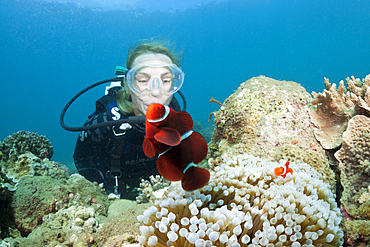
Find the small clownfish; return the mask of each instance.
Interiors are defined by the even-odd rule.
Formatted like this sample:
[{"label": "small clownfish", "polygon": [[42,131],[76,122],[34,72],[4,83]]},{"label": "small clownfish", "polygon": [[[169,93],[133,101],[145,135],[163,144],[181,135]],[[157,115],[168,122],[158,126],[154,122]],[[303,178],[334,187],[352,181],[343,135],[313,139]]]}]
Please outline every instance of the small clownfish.
[{"label": "small clownfish", "polygon": [[201,162],[207,156],[207,142],[200,134],[193,131],[193,121],[190,115],[185,112],[177,112],[167,106],[155,103],[148,105],[146,116],[146,135],[143,144],[143,149],[146,156],[150,158],[154,157],[158,151],[159,155],[157,163],[158,172],[166,179],[172,181],[177,181],[181,180],[182,188],[187,191],[192,191],[202,187],[207,184],[210,178],[210,174],[207,170],[194,165]]},{"label": "small clownfish", "polygon": [[282,176],[284,178],[286,177],[288,173],[293,174],[293,172],[292,168],[289,168],[289,163],[291,162],[287,161],[284,166],[279,167],[275,168],[275,170],[274,171],[276,176]]}]

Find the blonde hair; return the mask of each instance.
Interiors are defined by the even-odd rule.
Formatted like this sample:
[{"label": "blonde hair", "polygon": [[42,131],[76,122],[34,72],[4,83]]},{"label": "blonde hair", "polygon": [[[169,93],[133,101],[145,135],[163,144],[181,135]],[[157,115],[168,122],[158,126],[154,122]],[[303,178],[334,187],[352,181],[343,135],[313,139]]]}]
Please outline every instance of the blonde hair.
[{"label": "blonde hair", "polygon": [[[136,58],[144,54],[151,54],[149,53],[158,54],[163,54],[167,56],[171,59],[172,63],[176,64],[180,68],[183,55],[183,53],[181,52],[176,53],[170,46],[168,42],[162,41],[143,40],[136,43],[129,48],[126,64],[126,69],[130,70]],[[131,99],[131,93],[127,85],[127,82],[125,78],[123,88],[117,92],[117,105],[122,113],[130,113],[135,111],[136,107],[132,102]]]}]

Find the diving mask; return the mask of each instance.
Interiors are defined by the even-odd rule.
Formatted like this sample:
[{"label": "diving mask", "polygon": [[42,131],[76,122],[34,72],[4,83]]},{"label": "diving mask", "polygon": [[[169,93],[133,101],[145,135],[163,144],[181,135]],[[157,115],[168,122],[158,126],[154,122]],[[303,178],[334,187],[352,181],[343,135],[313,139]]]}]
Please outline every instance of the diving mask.
[{"label": "diving mask", "polygon": [[155,96],[162,94],[171,95],[178,91],[181,87],[183,83],[184,79],[184,75],[183,71],[174,64],[151,64],[139,63],[136,65],[126,73],[126,79],[129,89],[137,95],[142,95],[150,93]]}]

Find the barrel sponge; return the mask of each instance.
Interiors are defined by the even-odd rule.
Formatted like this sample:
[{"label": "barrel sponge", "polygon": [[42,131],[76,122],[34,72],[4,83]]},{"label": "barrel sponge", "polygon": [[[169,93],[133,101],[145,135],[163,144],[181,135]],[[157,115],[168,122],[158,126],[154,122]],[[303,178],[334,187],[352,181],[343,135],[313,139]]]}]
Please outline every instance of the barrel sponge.
[{"label": "barrel sponge", "polygon": [[308,164],[291,162],[290,166],[293,170],[293,174],[283,178],[274,174],[274,169],[285,164],[283,160],[278,163],[255,157],[247,154],[227,158],[211,175],[211,181],[201,189],[186,193],[177,182],[171,184],[167,198],[156,202],[142,214],[138,218],[141,234],[138,238],[140,243],[146,246],[233,246],[270,246],[343,246],[343,232],[339,227],[342,218],[335,201],[335,196],[331,191],[329,186],[320,179],[321,175],[312,169]]}]

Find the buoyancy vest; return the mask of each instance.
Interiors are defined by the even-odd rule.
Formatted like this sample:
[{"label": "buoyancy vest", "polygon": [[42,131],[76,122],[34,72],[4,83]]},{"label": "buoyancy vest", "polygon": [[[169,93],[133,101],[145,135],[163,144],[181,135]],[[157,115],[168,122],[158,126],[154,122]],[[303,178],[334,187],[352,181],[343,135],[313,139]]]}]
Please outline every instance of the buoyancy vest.
[{"label": "buoyancy vest", "polygon": [[[150,173],[156,172],[156,163],[157,157],[149,159],[142,150],[142,144],[145,134],[145,123],[131,125],[125,122],[124,126],[112,126],[112,131],[110,131],[112,143],[108,158],[110,163],[109,165],[110,169],[105,175],[109,178],[113,178],[116,176],[124,181],[132,180],[133,179],[137,180],[140,174],[146,175]],[[122,88],[118,87],[114,87],[109,90],[107,95],[105,95],[96,101],[96,109],[94,113],[90,115],[90,119],[94,115],[99,113],[105,111],[109,117],[113,121],[127,118],[135,114],[122,114],[117,105],[117,92]],[[180,105],[174,96],[169,106],[176,111],[180,111]]]}]

